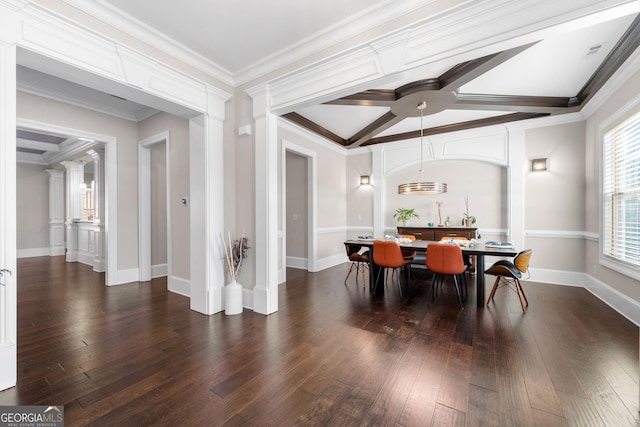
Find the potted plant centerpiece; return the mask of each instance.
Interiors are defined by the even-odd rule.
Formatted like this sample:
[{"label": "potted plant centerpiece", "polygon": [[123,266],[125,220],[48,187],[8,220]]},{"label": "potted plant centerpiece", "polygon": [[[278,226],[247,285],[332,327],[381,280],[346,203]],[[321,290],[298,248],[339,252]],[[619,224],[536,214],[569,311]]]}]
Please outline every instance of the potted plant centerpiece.
[{"label": "potted plant centerpiece", "polygon": [[231,282],[225,286],[224,292],[225,314],[230,315],[242,313],[243,309],[243,287],[237,281],[238,276],[244,261],[247,258],[248,240],[245,236],[232,241],[230,233],[226,242],[223,236],[223,243],[227,268],[231,277]]},{"label": "potted plant centerpiece", "polygon": [[465,206],[466,210],[463,214],[462,222],[461,224],[467,227],[471,227],[472,225],[476,223],[476,217],[469,214],[468,200],[468,196],[465,196]]},{"label": "potted plant centerpiece", "polygon": [[415,209],[397,208],[393,216],[398,222],[402,222],[404,226],[408,225],[410,219],[414,217],[419,219],[419,215],[415,212]]}]

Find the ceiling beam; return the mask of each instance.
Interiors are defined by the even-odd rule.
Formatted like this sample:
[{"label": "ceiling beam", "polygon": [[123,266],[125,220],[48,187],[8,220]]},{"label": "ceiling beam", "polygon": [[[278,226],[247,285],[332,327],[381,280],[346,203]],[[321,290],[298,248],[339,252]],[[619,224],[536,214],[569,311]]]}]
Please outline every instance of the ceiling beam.
[{"label": "ceiling beam", "polygon": [[[510,114],[475,120],[423,129],[423,135],[427,136],[450,132],[465,130],[475,128],[507,123],[517,121],[547,116],[550,114],[538,113],[514,113]],[[421,135],[420,130],[374,138],[361,145],[365,146],[410,139],[419,138]]]},{"label": "ceiling beam", "polygon": [[351,138],[347,141],[350,148],[357,147],[369,140],[373,135],[378,134],[396,124],[404,119],[404,117],[396,116],[393,112],[388,112],[371,123],[358,132]]},{"label": "ceiling beam", "polygon": [[395,90],[381,89],[371,89],[334,100],[326,102],[323,104],[334,105],[343,105],[366,106],[391,106],[397,99]]},{"label": "ceiling beam", "polygon": [[566,109],[572,108],[575,103],[575,97],[556,97],[534,96],[504,95],[458,93],[456,96],[456,103],[450,107],[456,109],[481,110],[490,110],[547,113],[561,112],[565,113],[574,111]]},{"label": "ceiling beam", "polygon": [[444,73],[438,78],[441,90],[455,90],[475,79],[499,65],[511,59],[538,42],[533,42],[497,53],[478,58],[462,63],[458,64]]},{"label": "ceiling beam", "polygon": [[295,112],[291,112],[280,116],[312,132],[322,136],[330,140],[343,146],[350,145],[347,141],[336,134],[323,127],[316,123]]}]

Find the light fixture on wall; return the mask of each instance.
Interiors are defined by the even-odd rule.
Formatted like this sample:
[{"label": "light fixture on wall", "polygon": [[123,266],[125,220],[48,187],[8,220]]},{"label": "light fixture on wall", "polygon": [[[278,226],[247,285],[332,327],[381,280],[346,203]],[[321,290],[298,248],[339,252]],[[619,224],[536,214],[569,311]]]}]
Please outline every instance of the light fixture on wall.
[{"label": "light fixture on wall", "polygon": [[370,176],[368,175],[361,175],[360,178],[360,185],[370,185]]},{"label": "light fixture on wall", "polygon": [[420,112],[420,165],[419,174],[420,178],[418,182],[411,182],[399,185],[398,188],[398,194],[413,194],[426,195],[439,194],[447,192],[447,184],[438,182],[424,182],[423,175],[424,172],[423,167],[423,111],[426,107],[426,102],[422,101],[417,107]]},{"label": "light fixture on wall", "polygon": [[531,165],[532,171],[546,171],[547,169],[547,159],[545,158],[536,158],[538,159],[533,159]]}]

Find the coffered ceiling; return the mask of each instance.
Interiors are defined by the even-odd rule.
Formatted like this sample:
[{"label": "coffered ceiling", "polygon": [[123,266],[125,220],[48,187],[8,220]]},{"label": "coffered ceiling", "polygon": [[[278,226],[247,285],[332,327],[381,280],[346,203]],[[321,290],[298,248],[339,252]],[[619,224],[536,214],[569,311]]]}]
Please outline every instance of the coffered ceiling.
[{"label": "coffered ceiling", "polygon": [[[465,59],[453,64],[440,61],[422,65],[418,71],[402,74],[382,85],[372,85],[322,103],[295,108],[282,117],[347,149],[394,142],[419,137],[421,117],[417,105],[426,102],[422,124],[424,135],[429,135],[580,111],[627,60],[633,56],[640,42],[640,26],[637,21],[638,4],[631,1],[623,11],[608,12],[603,1],[602,9],[597,18],[586,23],[583,15],[573,22],[569,20],[536,38],[504,48],[504,44],[485,44],[475,57],[472,51],[466,52]],[[291,61],[316,54],[348,39],[359,37],[369,29],[386,25],[396,29],[403,23],[411,23],[412,10],[445,3],[441,1],[398,0],[329,0],[322,2],[299,0],[224,2],[197,0],[177,4],[169,0],[97,0],[92,2],[63,0],[67,3],[151,44],[177,47],[220,69],[232,86],[246,80],[256,70],[273,71]],[[142,104],[128,102],[126,93],[119,92],[117,97],[66,81],[57,80],[27,60],[18,71],[19,89],[34,93],[40,93],[138,122],[156,111]],[[480,1],[487,8],[502,6],[514,8],[524,3],[501,0]],[[459,11],[478,2],[453,1],[449,3]]]}]

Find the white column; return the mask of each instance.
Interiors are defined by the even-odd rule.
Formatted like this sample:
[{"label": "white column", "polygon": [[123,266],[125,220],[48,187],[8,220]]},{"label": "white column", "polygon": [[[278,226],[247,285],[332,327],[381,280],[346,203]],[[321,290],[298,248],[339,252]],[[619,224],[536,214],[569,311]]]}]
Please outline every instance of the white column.
[{"label": "white column", "polygon": [[508,221],[507,240],[513,241],[515,248],[524,248],[525,222],[525,175],[527,163],[525,149],[525,129],[519,129],[513,130],[509,129],[508,140],[508,200],[507,204],[508,208]]},{"label": "white column", "polygon": [[93,189],[94,207],[93,230],[94,245],[93,250],[93,270],[99,272],[104,272],[106,267],[105,258],[105,165],[105,153],[103,148],[97,148],[86,152],[92,157],[94,166],[94,184]]},{"label": "white column", "polygon": [[269,111],[269,94],[268,87],[264,85],[246,92],[253,98],[253,112],[255,123],[255,249],[256,264],[255,268],[254,311],[264,314],[269,314],[278,310],[278,259],[279,255],[278,242],[278,190],[277,186],[278,164],[277,117]]},{"label": "white column", "polygon": [[371,164],[373,187],[373,236],[384,236],[385,232],[384,216],[386,203],[386,178],[384,168],[384,149],[380,146],[375,146],[371,148],[372,152],[372,166]]},{"label": "white column", "polygon": [[225,281],[224,260],[220,237],[224,229],[224,187],[223,124],[225,116],[225,103],[230,95],[209,86],[208,97],[208,113],[190,120],[190,263],[190,306],[192,310],[205,314],[215,314],[223,309],[222,295]]},{"label": "white column", "polygon": [[77,228],[75,221],[82,218],[82,195],[80,192],[80,184],[84,182],[84,166],[81,162],[65,161],[60,163],[66,168],[65,182],[66,212],[65,211],[66,239],[67,248],[66,257],[67,262],[78,262],[78,251]]},{"label": "white column", "polygon": [[64,172],[61,170],[56,170],[48,169],[47,172],[49,179],[49,256],[59,256],[65,254],[65,227],[64,204]]},{"label": "white column", "polygon": [[13,32],[15,21],[12,20],[12,11],[0,6],[0,270],[4,270],[0,277],[0,367],[0,390],[15,386],[17,378],[17,313],[16,210],[16,57],[16,46],[8,38]]}]

